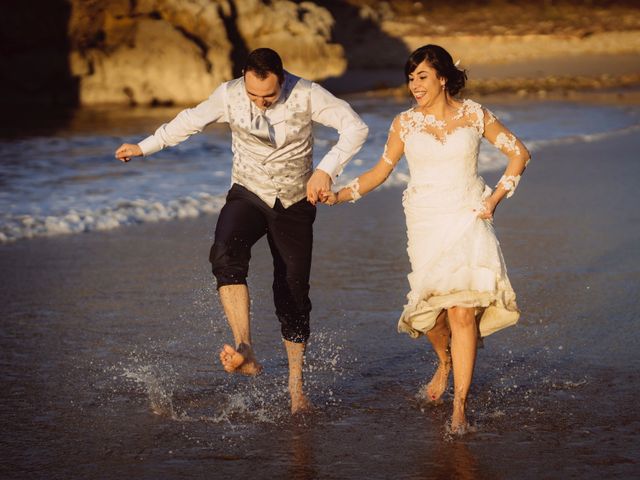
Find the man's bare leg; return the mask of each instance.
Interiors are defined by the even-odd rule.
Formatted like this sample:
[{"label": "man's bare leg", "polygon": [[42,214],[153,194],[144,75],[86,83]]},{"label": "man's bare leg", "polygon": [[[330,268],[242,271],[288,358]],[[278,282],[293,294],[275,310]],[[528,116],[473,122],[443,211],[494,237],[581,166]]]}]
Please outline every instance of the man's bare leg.
[{"label": "man's bare leg", "polygon": [[447,310],[452,334],[451,341],[451,349],[454,378],[454,393],[453,412],[451,420],[451,429],[453,433],[460,434],[465,433],[468,429],[468,424],[466,419],[465,410],[467,396],[471,382],[476,358],[478,331],[473,308],[454,307]]},{"label": "man's bare leg", "polygon": [[258,375],[262,368],[256,360],[251,343],[249,303],[249,294],[246,284],[228,285],[219,288],[219,294],[221,302],[235,341],[235,347],[225,344],[220,352],[220,360],[224,370],[230,373],[238,372],[247,375]]},{"label": "man's bare leg", "polygon": [[427,336],[433,347],[438,357],[439,363],[437,368],[431,380],[426,386],[423,391],[424,397],[430,402],[438,402],[446,389],[448,385],[448,381],[451,368],[451,358],[449,348],[451,333],[446,321],[446,310],[443,310],[438,316],[434,327],[427,332]]},{"label": "man's bare leg", "polygon": [[295,343],[284,339],[284,342],[288,358],[289,368],[289,389],[291,401],[291,414],[303,413],[311,408],[311,404],[304,393],[303,384],[303,369],[304,355],[306,347],[306,343]]}]

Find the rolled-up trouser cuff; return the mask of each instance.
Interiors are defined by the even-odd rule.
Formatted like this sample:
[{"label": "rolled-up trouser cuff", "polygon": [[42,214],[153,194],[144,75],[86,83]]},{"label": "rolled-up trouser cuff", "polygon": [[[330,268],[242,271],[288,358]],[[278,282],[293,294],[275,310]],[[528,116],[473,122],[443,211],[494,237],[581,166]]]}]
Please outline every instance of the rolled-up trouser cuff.
[{"label": "rolled-up trouser cuff", "polygon": [[246,278],[244,279],[230,278],[226,278],[221,276],[217,276],[214,274],[217,283],[216,287],[218,291],[221,287],[232,285],[247,285]]},{"label": "rolled-up trouser cuff", "polygon": [[238,242],[234,245],[223,242],[217,242],[211,247],[210,256],[210,260],[212,267],[212,272],[217,282],[217,288],[227,285],[232,285],[247,284],[247,279],[250,255],[250,247],[243,244],[243,242]]},{"label": "rolled-up trouser cuff", "polygon": [[308,313],[301,315],[277,315],[281,325],[281,332],[283,339],[295,343],[306,343],[310,335],[310,321]]}]

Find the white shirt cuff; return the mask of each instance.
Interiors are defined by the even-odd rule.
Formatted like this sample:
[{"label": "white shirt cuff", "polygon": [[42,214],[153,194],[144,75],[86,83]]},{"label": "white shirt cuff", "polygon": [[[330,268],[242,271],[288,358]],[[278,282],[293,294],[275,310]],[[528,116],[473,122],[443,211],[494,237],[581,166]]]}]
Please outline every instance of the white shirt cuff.
[{"label": "white shirt cuff", "polygon": [[335,183],[337,177],[342,173],[343,167],[341,166],[340,159],[335,156],[331,156],[327,155],[323,159],[316,168],[317,169],[321,170],[330,175],[331,179]]},{"label": "white shirt cuff", "polygon": [[152,135],[141,141],[138,145],[142,151],[144,156],[147,156],[162,150],[162,146],[155,137],[156,136]]}]

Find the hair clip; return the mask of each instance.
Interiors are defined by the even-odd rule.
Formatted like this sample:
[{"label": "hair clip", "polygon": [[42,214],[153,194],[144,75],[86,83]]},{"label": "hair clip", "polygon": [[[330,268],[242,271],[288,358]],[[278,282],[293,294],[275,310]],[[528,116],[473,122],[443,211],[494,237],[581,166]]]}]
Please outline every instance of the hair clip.
[{"label": "hair clip", "polygon": [[460,63],[460,59],[458,59],[454,64],[455,67],[458,67]]}]

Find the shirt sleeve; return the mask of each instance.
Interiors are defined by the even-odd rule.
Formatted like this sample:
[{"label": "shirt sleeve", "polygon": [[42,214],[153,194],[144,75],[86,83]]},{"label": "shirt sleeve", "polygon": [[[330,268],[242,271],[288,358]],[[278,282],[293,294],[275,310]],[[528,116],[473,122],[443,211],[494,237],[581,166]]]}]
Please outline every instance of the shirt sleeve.
[{"label": "shirt sleeve", "polygon": [[205,100],[195,107],[183,110],[171,121],[159,127],[154,134],[141,141],[139,145],[144,155],[147,156],[157,152],[168,146],[174,146],[184,141],[192,135],[200,132],[209,124],[214,122],[221,123],[228,122],[228,118],[226,106],[226,83],[223,83]]},{"label": "shirt sleeve", "polygon": [[366,140],[368,132],[368,127],[345,101],[337,98],[318,84],[312,83],[311,98],[312,120],[326,126],[333,128],[338,131],[339,137],[338,141],[319,163],[317,168],[329,174],[334,182],[347,164],[360,149]]}]

